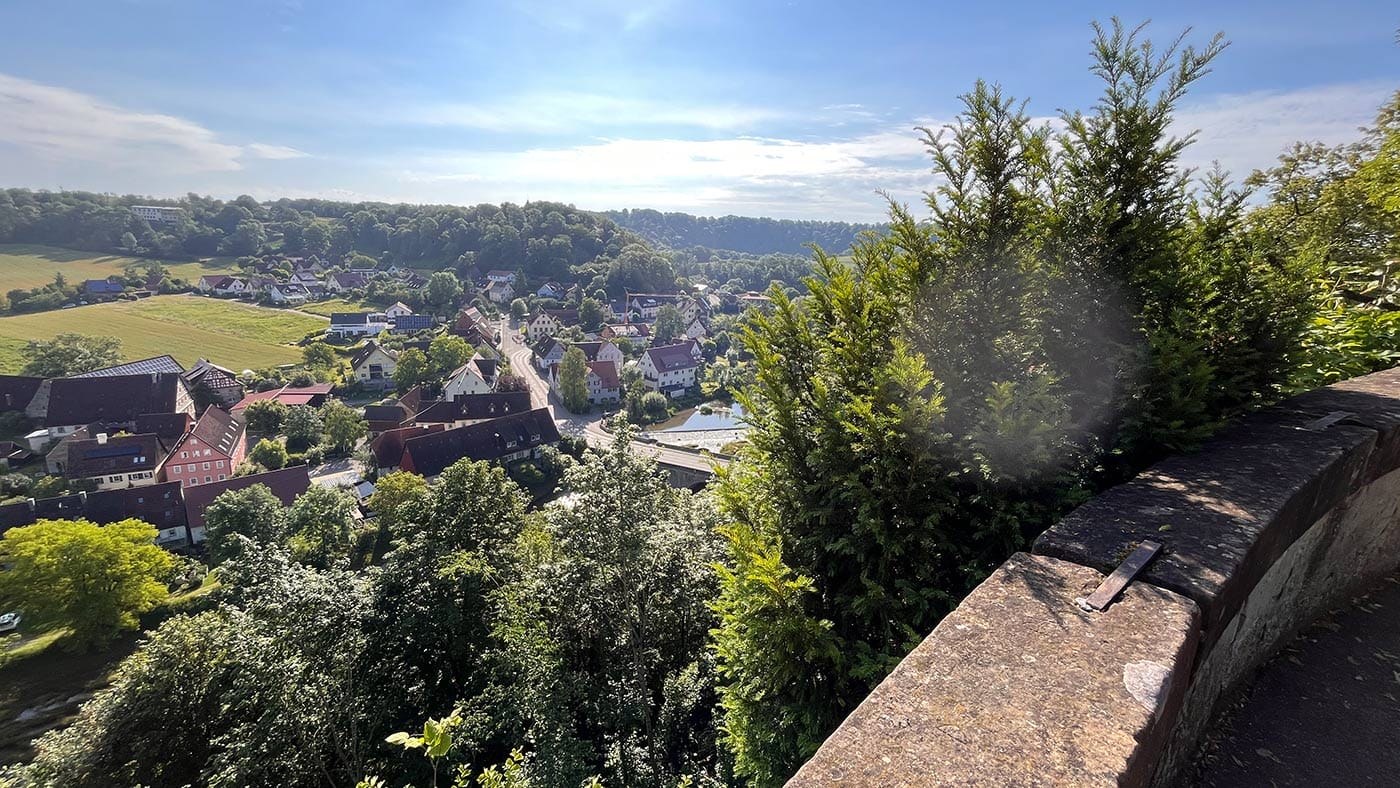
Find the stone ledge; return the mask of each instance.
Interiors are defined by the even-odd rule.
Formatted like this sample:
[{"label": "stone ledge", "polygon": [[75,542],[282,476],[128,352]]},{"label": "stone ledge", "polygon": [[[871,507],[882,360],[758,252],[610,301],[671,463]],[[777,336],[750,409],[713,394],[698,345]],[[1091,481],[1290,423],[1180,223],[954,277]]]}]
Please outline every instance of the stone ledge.
[{"label": "stone ledge", "polygon": [[1315,417],[1286,409],[1271,409],[1242,420],[1207,442],[1198,453],[1167,458],[1131,481],[1098,495],[1038,537],[1032,551],[1109,572],[1143,539],[1161,542],[1164,550],[1138,579],[1187,596],[1201,606],[1206,648],[1237,612],[1259,579],[1282,553],[1323,515],[1340,504],[1364,482],[1379,434],[1373,429],[1341,423],[1316,431],[1302,429]]},{"label": "stone ledge", "polygon": [[1343,412],[1353,414],[1342,423],[1364,426],[1376,430],[1378,434],[1377,445],[1367,469],[1364,481],[1372,481],[1400,467],[1400,366],[1392,369],[1352,379],[1296,396],[1276,406],[1276,410],[1297,412],[1314,417],[1321,417],[1333,412]]},{"label": "stone ledge", "polygon": [[1099,572],[1056,559],[1019,553],[1008,560],[961,603],[845,721],[788,785],[1096,785],[1141,784],[1151,772],[1187,684],[1198,637],[1198,609],[1188,598],[1137,582],[1103,613],[1085,613],[1072,602],[1103,580]]}]

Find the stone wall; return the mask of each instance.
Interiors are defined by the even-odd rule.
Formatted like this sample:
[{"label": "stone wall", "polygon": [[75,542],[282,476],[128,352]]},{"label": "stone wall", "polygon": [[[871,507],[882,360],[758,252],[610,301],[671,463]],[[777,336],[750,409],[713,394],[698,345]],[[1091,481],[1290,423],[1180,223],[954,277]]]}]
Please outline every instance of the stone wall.
[{"label": "stone wall", "polygon": [[[1042,534],[1029,554],[1017,553],[968,596],[839,727],[789,785],[1172,785],[1190,764],[1200,738],[1218,707],[1277,649],[1324,610],[1400,568],[1400,372],[1399,368],[1310,392],[1252,416],[1223,431],[1195,453],[1166,459],[1131,481],[1093,499]],[[1073,600],[1093,589],[1140,541],[1160,542],[1164,549],[1117,601],[1102,612],[1085,612]]]}]

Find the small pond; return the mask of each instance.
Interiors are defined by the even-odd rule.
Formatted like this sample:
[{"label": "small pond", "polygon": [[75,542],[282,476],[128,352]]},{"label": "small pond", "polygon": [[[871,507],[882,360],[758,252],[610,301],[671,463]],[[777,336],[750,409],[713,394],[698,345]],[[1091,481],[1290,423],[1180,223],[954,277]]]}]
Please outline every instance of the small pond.
[{"label": "small pond", "polygon": [[690,432],[720,430],[745,429],[747,425],[743,420],[744,411],[741,405],[736,403],[732,406],[701,406],[713,410],[709,413],[703,413],[700,408],[692,408],[680,412],[665,422],[652,426],[649,431],[658,432]]}]

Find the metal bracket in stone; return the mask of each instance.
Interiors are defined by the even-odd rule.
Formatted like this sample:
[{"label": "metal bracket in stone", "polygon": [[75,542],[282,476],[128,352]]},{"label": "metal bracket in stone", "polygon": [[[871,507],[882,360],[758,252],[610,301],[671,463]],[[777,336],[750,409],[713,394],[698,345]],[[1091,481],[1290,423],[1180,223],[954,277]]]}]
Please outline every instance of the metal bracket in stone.
[{"label": "metal bracket in stone", "polygon": [[1301,426],[1301,429],[1311,431],[1322,431],[1349,418],[1354,417],[1354,413],[1343,411],[1333,411],[1321,417]]},{"label": "metal bracket in stone", "polygon": [[1160,551],[1162,546],[1159,542],[1143,541],[1089,596],[1075,598],[1075,603],[1086,612],[1103,612],[1114,600]]}]

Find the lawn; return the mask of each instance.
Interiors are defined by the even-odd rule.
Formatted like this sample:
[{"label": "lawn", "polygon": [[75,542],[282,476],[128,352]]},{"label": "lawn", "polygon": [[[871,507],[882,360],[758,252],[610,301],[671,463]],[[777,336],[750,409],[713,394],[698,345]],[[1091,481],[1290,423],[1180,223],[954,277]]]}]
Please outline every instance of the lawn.
[{"label": "lawn", "polygon": [[[86,279],[103,279],[109,276],[122,274],[127,266],[152,262],[140,258],[100,254],[40,245],[0,244],[0,293],[19,288],[28,289],[51,282],[55,274],[61,272],[71,285]],[[230,258],[211,258],[194,262],[162,262],[173,276],[193,282],[206,273],[226,273],[235,271]]]},{"label": "lawn", "polygon": [[22,349],[28,340],[51,337],[62,332],[114,336],[122,340],[122,360],[134,360],[169,353],[187,367],[201,357],[235,370],[299,362],[302,351],[293,344],[310,332],[326,327],[325,319],[291,310],[269,309],[240,303],[187,295],[167,295],[130,302],[118,302],[0,318],[0,373],[15,374],[23,365]]},{"label": "lawn", "polygon": [[335,312],[349,312],[382,311],[377,307],[361,301],[352,301],[340,298],[308,303],[297,308],[308,313],[328,317]]}]

